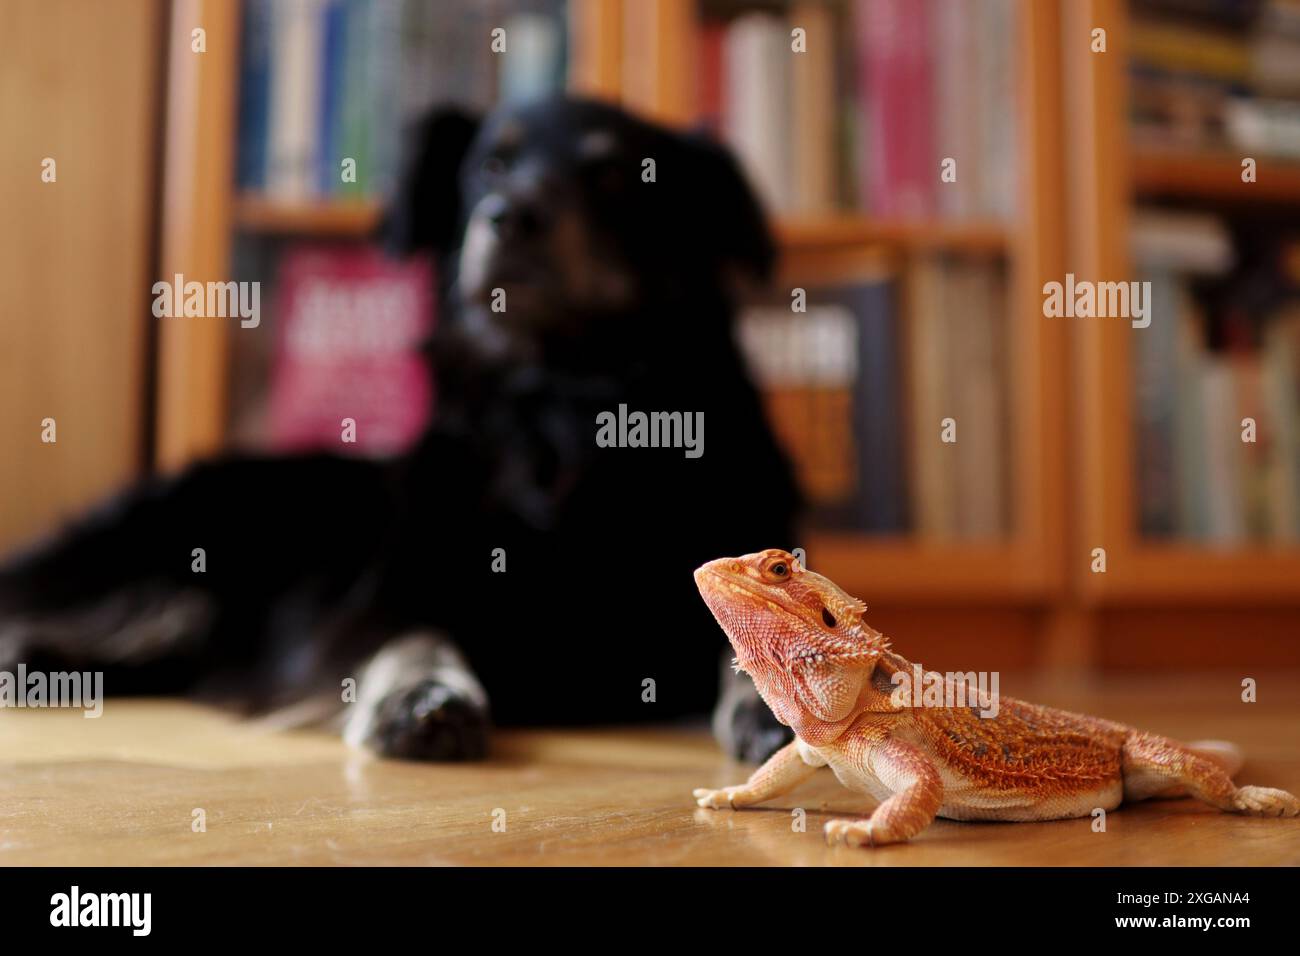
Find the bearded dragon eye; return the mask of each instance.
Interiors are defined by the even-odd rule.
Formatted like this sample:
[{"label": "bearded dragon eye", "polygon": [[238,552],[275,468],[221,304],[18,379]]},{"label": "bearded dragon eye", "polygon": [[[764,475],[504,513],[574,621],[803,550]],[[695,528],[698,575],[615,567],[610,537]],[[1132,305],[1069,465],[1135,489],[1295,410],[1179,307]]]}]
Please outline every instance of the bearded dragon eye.
[{"label": "bearded dragon eye", "polygon": [[823,606],[822,611],[822,618],[827,627],[834,628],[837,623],[836,619],[828,609]]},{"label": "bearded dragon eye", "polygon": [[784,577],[789,569],[785,563],[777,563],[772,566],[770,570],[776,577]]}]

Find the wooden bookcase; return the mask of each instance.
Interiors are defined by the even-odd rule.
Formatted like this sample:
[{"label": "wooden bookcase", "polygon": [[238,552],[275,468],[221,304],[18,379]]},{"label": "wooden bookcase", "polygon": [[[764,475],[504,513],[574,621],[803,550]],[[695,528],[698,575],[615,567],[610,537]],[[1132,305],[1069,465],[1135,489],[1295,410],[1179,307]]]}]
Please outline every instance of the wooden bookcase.
[{"label": "wooden bookcase", "polygon": [[[1073,330],[1079,366],[1081,547],[1070,562],[1081,597],[1096,606],[1175,605],[1300,605],[1300,548],[1254,546],[1230,549],[1144,540],[1139,534],[1136,507],[1132,364],[1133,332],[1127,323],[1099,320],[1077,322]],[[1284,203],[1300,209],[1300,165],[1260,157],[1258,183],[1241,182],[1241,156],[1160,151],[1132,148],[1127,137],[1126,42],[1129,9],[1122,0],[1090,0],[1064,4],[1065,61],[1069,79],[1067,114],[1075,118],[1067,133],[1077,165],[1071,174],[1077,204],[1071,211],[1071,263],[1076,273],[1103,281],[1134,278],[1128,254],[1128,222],[1134,203],[1150,195],[1232,203]],[[1093,547],[1106,548],[1108,571],[1100,575],[1089,571],[1089,555]],[[1089,52],[1090,30],[1098,26],[1107,30],[1107,54]]]},{"label": "wooden bookcase", "polygon": [[[887,222],[852,215],[777,223],[785,275],[793,284],[822,260],[939,250],[999,256],[1009,264],[1011,321],[1011,472],[1014,495],[1012,532],[1006,540],[989,544],[924,542],[908,537],[889,539],[837,533],[810,534],[805,543],[811,564],[849,589],[879,603],[1041,605],[1061,596],[1064,585],[1063,559],[1066,425],[1063,380],[1066,340],[1062,330],[1041,322],[1041,286],[1062,272],[1063,237],[1057,51],[1059,28],[1055,4],[1021,0],[1017,4],[1018,97],[1021,185],[1019,217],[1013,223]],[[635,38],[636,52],[630,55],[625,42],[621,100],[633,109],[669,123],[694,122],[692,88],[696,59],[693,24],[700,14],[696,0],[627,3],[622,31],[607,24],[608,34]],[[616,20],[620,4],[599,4]]]},{"label": "wooden bookcase", "polygon": [[[941,250],[1001,257],[1009,271],[1013,527],[1007,539],[983,545],[822,533],[800,541],[814,566],[885,612],[886,626],[907,617],[915,632],[936,634],[936,648],[1017,648],[1001,659],[985,653],[983,661],[1077,672],[1106,659],[1098,639],[1114,608],[1169,608],[1172,602],[1209,602],[1229,608],[1272,604],[1268,634],[1286,633],[1300,618],[1282,607],[1300,604],[1300,552],[1218,553],[1188,547],[1156,548],[1136,538],[1128,340],[1119,325],[1046,320],[1042,313],[1042,285],[1069,272],[1124,276],[1125,225],[1135,189],[1180,187],[1190,195],[1234,195],[1235,159],[1130,153],[1124,97],[1124,3],[1116,0],[1017,0],[1019,211],[1011,223],[887,222],[851,215],[777,222],[785,277],[796,277],[820,263]],[[313,237],[362,236],[377,222],[378,208],[363,201],[289,207],[233,194],[233,148],[238,75],[238,3],[227,0],[178,0],[173,17],[161,271],[200,279],[227,278],[233,230]],[[692,122],[697,0],[569,0],[570,88],[606,99],[673,125]],[[217,449],[223,441],[228,353],[227,324],[164,324],[158,346],[156,459],[164,469]],[[1143,644],[1136,656],[1154,662],[1186,621],[1174,615],[1121,622],[1115,640]],[[1260,198],[1300,202],[1300,167],[1262,176]],[[1088,55],[1089,24],[1108,26],[1111,52],[1103,58]],[[209,53],[187,56],[190,23],[206,26]],[[1089,573],[1090,549],[1108,548],[1109,573]]]}]

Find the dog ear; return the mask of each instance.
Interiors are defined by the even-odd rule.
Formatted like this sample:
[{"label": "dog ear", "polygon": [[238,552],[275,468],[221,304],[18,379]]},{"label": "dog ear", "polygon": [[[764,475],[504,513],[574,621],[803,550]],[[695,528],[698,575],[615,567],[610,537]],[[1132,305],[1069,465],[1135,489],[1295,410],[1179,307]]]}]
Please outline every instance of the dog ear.
[{"label": "dog ear", "polygon": [[437,107],[410,125],[404,132],[401,171],[397,187],[388,204],[380,228],[380,234],[385,247],[392,255],[406,255],[422,250],[432,250],[440,255],[456,247],[463,227],[460,188],[461,167],[480,126],[480,118],[452,107]]},{"label": "dog ear", "polygon": [[697,238],[699,251],[724,276],[763,283],[771,277],[775,265],[776,249],[763,208],[734,155],[728,148],[703,135],[686,136],[688,149],[692,151],[693,191],[690,232]]}]

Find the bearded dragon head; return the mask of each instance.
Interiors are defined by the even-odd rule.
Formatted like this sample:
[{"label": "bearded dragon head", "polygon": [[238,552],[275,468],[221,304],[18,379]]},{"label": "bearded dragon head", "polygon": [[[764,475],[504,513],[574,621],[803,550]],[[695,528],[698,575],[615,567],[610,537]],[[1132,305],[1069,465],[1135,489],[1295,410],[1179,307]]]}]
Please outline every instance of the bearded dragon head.
[{"label": "bearded dragon head", "polygon": [[866,605],[820,575],[804,569],[793,555],[777,548],[756,553],[712,561],[695,570],[695,578],[701,594],[736,651],[736,668],[748,673],[777,718],[805,736],[800,727],[839,722],[852,715],[880,655],[889,648],[886,639],[863,620]]}]

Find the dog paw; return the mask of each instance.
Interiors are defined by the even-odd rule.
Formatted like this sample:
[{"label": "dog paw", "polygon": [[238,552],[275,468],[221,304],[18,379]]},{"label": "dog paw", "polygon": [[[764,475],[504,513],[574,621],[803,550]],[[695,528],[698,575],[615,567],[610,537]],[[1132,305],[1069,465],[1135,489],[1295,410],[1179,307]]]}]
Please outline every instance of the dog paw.
[{"label": "dog paw", "polygon": [[1292,817],[1300,815],[1300,799],[1286,791],[1272,788],[1252,786],[1238,788],[1233,797],[1233,806],[1235,810],[1249,815],[1275,817]]},{"label": "dog paw", "polygon": [[739,761],[755,764],[762,764],[778,750],[794,738],[792,730],[778,722],[764,702],[756,696],[736,703],[725,716],[728,724],[718,735],[728,756]]},{"label": "dog paw", "polygon": [[390,693],[379,702],[365,744],[381,756],[403,759],[434,761],[461,761],[482,759],[487,755],[490,723],[486,710],[459,691],[436,679],[431,678]]}]

